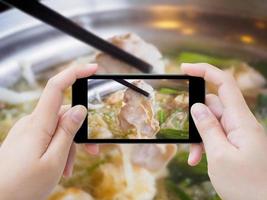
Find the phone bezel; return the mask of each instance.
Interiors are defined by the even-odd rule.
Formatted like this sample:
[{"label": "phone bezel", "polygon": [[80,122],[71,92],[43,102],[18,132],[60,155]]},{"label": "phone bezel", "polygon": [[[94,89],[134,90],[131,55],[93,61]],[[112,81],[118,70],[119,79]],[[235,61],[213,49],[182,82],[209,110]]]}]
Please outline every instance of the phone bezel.
[{"label": "phone bezel", "polygon": [[[205,82],[203,78],[184,75],[171,75],[166,74],[162,75],[156,74],[158,75],[148,74],[139,74],[125,75],[121,74],[117,75],[114,74],[110,75],[104,74],[106,75],[97,74],[99,75],[94,75],[89,77],[76,80],[72,87],[72,106],[79,105],[84,105],[87,109],[88,99],[87,95],[88,89],[88,79],[116,79],[114,78],[121,79],[182,79],[189,80],[189,110],[193,104],[198,102],[203,103],[205,102]],[[137,143],[199,143],[202,141],[200,136],[194,123],[189,111],[189,139],[87,139],[88,125],[88,119],[87,116],[81,127],[78,131],[74,139],[75,143]]]}]

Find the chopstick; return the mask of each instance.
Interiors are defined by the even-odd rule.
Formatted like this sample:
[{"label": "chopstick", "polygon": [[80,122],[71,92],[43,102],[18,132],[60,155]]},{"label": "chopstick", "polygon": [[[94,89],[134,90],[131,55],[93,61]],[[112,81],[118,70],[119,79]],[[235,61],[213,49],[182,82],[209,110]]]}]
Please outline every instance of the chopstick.
[{"label": "chopstick", "polygon": [[47,24],[48,24],[57,29],[73,37],[110,55],[117,59],[122,61],[136,68],[145,73],[150,73],[153,68],[151,65],[144,61],[123,50],[116,46],[108,42],[92,33],[79,26],[75,23],[53,10],[40,3],[36,0],[0,0],[0,1],[9,6],[12,6],[42,21]]},{"label": "chopstick", "polygon": [[147,97],[151,96],[149,94],[149,93],[142,89],[123,79],[112,79],[115,81],[135,91]]}]

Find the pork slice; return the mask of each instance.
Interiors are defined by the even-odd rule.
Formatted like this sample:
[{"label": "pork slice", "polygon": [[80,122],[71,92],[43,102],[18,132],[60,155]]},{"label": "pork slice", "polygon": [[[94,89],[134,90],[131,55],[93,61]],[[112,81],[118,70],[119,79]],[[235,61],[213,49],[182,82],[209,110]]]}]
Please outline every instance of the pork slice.
[{"label": "pork slice", "polygon": [[154,92],[152,87],[143,81],[134,81],[133,84],[140,88],[145,90],[150,94],[149,98],[128,88],[124,94],[124,101],[125,105],[122,107],[118,117],[120,125],[123,131],[127,132],[130,129],[135,129],[137,133],[137,138],[150,138],[154,136],[160,130],[159,123],[156,119],[155,120],[153,106],[154,108]]},{"label": "pork slice", "polygon": [[[123,35],[115,36],[109,39],[109,42],[141,59],[152,65],[153,69],[153,72],[158,73],[165,73],[165,68],[163,58],[161,54],[157,48],[153,45],[144,41],[144,40],[137,35],[132,33],[128,33]],[[100,67],[100,71],[108,73],[136,73],[140,71],[129,65],[112,57],[105,53],[101,52],[96,55],[96,62]]]}]

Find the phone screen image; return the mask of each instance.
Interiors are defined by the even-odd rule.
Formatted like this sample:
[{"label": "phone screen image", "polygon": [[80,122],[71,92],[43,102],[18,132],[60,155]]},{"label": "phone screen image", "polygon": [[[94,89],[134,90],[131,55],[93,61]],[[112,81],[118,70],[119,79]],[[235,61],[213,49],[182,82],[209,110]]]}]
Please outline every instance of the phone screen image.
[{"label": "phone screen image", "polygon": [[[85,79],[81,79],[76,82],[73,87],[73,99],[74,105],[79,104],[87,105],[88,115],[86,120],[76,137],[74,141],[86,143],[149,143],[153,142],[160,143],[200,142],[200,138],[192,121],[190,113],[190,106],[195,102],[204,102],[204,82],[202,79],[185,76],[157,75],[96,75]],[[120,83],[115,80],[123,80],[141,89],[150,95],[147,96]],[[191,92],[193,88],[197,89],[196,95]]]}]

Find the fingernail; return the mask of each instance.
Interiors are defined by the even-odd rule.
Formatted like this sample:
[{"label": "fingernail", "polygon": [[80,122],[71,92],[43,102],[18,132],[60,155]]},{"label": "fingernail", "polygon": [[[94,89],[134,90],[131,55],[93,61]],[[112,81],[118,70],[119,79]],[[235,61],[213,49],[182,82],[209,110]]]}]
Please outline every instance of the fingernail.
[{"label": "fingernail", "polygon": [[209,115],[209,113],[205,105],[204,105],[200,103],[197,103],[193,105],[191,109],[192,114],[195,119],[199,121],[206,119]]},{"label": "fingernail", "polygon": [[85,67],[88,68],[96,68],[98,65],[95,63],[88,63],[90,64],[86,64]]},{"label": "fingernail", "polygon": [[87,145],[86,144],[86,149],[89,154],[93,155],[97,155],[99,152],[99,147],[96,145],[89,145],[91,146]]},{"label": "fingernail", "polygon": [[87,114],[87,111],[85,107],[83,106],[76,106],[73,111],[71,115],[72,120],[77,123],[79,123],[83,122]]},{"label": "fingernail", "polygon": [[185,66],[186,68],[187,63],[181,63],[180,67],[181,67],[182,70]]},{"label": "fingernail", "polygon": [[181,67],[185,67],[193,65],[195,63],[181,63]]},{"label": "fingernail", "polygon": [[192,152],[191,154],[190,152],[188,159],[188,164],[191,165],[193,160]]},{"label": "fingernail", "polygon": [[192,64],[190,63],[181,63],[180,67],[182,72],[185,72],[186,68]]},{"label": "fingernail", "polygon": [[181,67],[188,65],[190,63],[181,63]]}]

